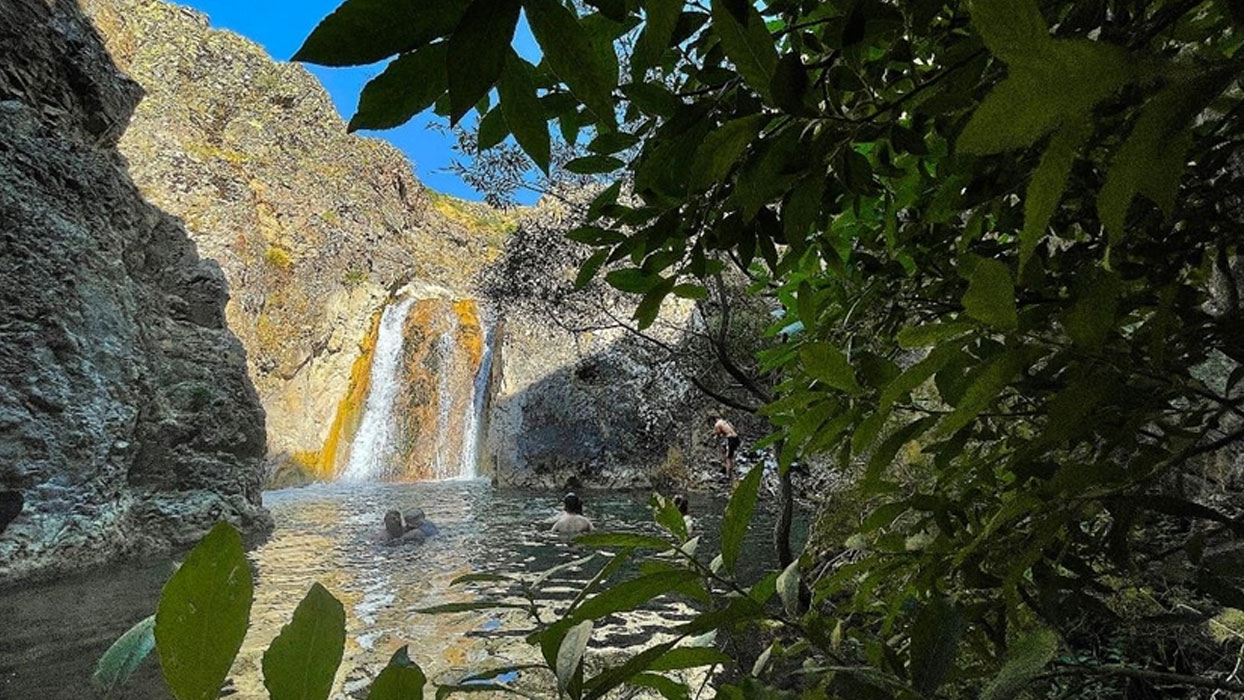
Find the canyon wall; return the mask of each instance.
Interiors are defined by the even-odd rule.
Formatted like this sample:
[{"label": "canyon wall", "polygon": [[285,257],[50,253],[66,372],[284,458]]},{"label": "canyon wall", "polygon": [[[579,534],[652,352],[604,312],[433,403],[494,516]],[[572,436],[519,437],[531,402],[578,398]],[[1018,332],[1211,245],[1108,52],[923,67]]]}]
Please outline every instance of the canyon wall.
[{"label": "canyon wall", "polygon": [[179,221],[146,202],[131,180],[115,148],[143,91],[118,71],[74,0],[7,0],[0,4],[0,493],[6,508],[0,527],[0,581],[58,573],[128,554],[136,554],[192,543],[222,517],[255,534],[272,526],[259,501],[265,440],[263,411],[246,371],[243,347],[225,325],[226,282],[217,264],[200,257]]},{"label": "canyon wall", "polygon": [[128,160],[135,180],[149,200],[183,219],[203,255],[220,262],[232,294],[225,317],[246,348],[250,371],[268,416],[268,446],[278,483],[299,478],[299,472],[328,479],[344,467],[341,461],[359,423],[378,319],[395,289],[409,282],[461,297],[475,268],[495,258],[513,223],[508,215],[428,191],[414,177],[410,163],[398,150],[383,141],[351,136],[320,83],[301,66],[273,61],[258,45],[233,33],[211,29],[205,15],[158,0],[82,0],[120,68],[148,91],[119,147]]}]

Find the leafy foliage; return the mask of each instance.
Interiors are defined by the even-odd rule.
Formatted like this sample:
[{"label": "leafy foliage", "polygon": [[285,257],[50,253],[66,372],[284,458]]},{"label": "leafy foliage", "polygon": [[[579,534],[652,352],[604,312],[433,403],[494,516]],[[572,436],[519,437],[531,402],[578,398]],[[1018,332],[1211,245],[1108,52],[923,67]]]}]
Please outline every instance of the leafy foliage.
[{"label": "leafy foliage", "polygon": [[296,608],[291,621],[272,642],[263,657],[264,681],[272,700],[326,700],[331,690],[334,676],[342,658],[345,640],[345,613],[341,603],[317,582]]},{"label": "leafy foliage", "polygon": [[107,695],[120,686],[136,669],[155,647],[154,629],[155,617],[151,615],[138,622],[114,642],[102,655],[92,676],[93,683]]},{"label": "leafy foliage", "polygon": [[215,700],[245,636],[252,599],[252,578],[242,547],[241,536],[230,524],[219,523],[204,537],[166,584],[162,592],[155,618],[154,635],[165,679],[177,700]]},{"label": "leafy foliage", "polygon": [[[1234,194],[1242,183],[1242,18],[1237,4],[1215,0],[1094,0],[1090,2],[865,0],[679,3],[639,0],[573,6],[553,0],[524,0],[521,5],[545,56],[531,73],[545,121],[556,121],[576,171],[601,185],[574,240],[585,246],[580,285],[596,278],[638,298],[634,318],[642,330],[671,294],[693,295],[729,270],[748,278],[752,292],[777,311],[758,361],[778,383],[765,412],[776,427],[782,465],[823,453],[857,476],[854,544],[805,553],[801,578],[808,604],[785,642],[814,669],[807,684],[848,698],[947,695],[987,676],[1006,691],[1033,682],[1050,657],[1048,638],[1032,642],[1015,630],[1048,629],[1074,651],[1059,673],[1126,678],[1155,692],[1198,683],[1218,657],[1164,647],[1164,636],[1124,605],[1130,590],[1147,590],[1159,616],[1191,609],[1200,620],[1243,601],[1236,575],[1205,551],[1234,537],[1240,510],[1208,488],[1187,486],[1208,459],[1244,439],[1240,368],[1244,356],[1236,257],[1244,216]],[[356,39],[334,15],[312,35],[302,57],[326,62],[415,51],[435,41],[471,41],[487,56],[500,39],[474,39],[477,27],[425,21],[415,41]],[[684,629],[724,629],[766,616],[763,606],[744,594]],[[340,11],[394,20],[404,5],[350,0]],[[469,85],[448,83],[448,105],[475,104],[485,73]],[[613,670],[609,684],[641,673],[647,658]],[[576,150],[580,132],[602,145],[590,155]],[[429,68],[423,83],[434,84],[456,67]],[[737,686],[737,697],[761,693],[754,684]],[[724,547],[721,574],[737,553]],[[519,142],[539,164],[542,150]]]}]

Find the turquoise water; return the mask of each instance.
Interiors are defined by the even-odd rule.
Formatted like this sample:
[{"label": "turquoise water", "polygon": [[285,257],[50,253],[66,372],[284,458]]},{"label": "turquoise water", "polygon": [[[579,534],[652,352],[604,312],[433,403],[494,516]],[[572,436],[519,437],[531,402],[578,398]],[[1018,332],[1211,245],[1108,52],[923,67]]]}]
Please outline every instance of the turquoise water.
[{"label": "turquoise water", "polygon": [[[255,576],[255,598],[249,632],[224,694],[232,698],[265,698],[259,664],[263,652],[313,582],[319,581],[343,602],[347,615],[347,646],[334,698],[358,698],[395,649],[405,644],[434,681],[451,682],[468,670],[534,660],[536,653],[521,640],[532,626],[523,616],[481,612],[432,617],[414,612],[419,607],[476,599],[479,591],[448,587],[452,578],[468,572],[537,573],[592,553],[547,530],[560,505],[558,494],[493,489],[482,480],[394,484],[325,484],[264,494],[277,526],[272,538],[249,554]],[[124,629],[152,612],[161,587],[171,569],[171,560],[108,568],[49,584],[0,591],[0,697],[4,699],[93,697],[88,680],[96,658]],[[639,612],[606,618],[593,636],[593,648],[628,648],[650,643],[673,621],[685,620],[695,613],[682,602],[668,597]],[[586,493],[586,512],[599,529],[658,533],[648,510],[646,493]],[[384,511],[418,506],[442,533],[420,546],[386,547],[379,543]],[[773,515],[762,506],[746,542],[741,577],[748,581],[774,566],[770,541]],[[601,567],[606,558],[599,554],[591,562],[551,578],[539,603],[552,614]],[[716,535],[724,500],[692,497],[692,508],[702,539],[699,550],[707,560],[717,552]],[[166,700],[155,658],[149,659],[119,697],[135,700]]]}]

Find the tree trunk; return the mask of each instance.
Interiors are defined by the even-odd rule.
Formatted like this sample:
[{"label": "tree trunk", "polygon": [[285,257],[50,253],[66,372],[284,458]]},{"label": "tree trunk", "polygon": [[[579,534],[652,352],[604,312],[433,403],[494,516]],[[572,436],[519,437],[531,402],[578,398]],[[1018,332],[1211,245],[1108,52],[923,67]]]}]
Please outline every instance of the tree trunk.
[{"label": "tree trunk", "polygon": [[790,540],[793,515],[793,495],[791,469],[781,470],[780,465],[780,456],[782,452],[783,444],[780,440],[775,446],[775,452],[779,457],[779,512],[774,531],[774,545],[780,565],[784,570],[794,559]]}]

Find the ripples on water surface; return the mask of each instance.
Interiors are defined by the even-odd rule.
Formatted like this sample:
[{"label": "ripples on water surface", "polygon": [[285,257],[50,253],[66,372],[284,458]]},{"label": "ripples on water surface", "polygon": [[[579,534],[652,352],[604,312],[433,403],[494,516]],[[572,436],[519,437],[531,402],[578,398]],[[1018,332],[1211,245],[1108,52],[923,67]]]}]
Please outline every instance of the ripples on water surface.
[{"label": "ripples on water surface", "polygon": [[[477,592],[447,586],[454,577],[471,572],[536,573],[591,553],[547,531],[560,503],[555,494],[492,489],[482,480],[398,484],[329,484],[265,493],[265,501],[277,523],[269,542],[249,553],[255,574],[255,595],[250,628],[225,692],[233,698],[266,698],[259,669],[261,655],[312,583],[319,580],[344,603],[347,616],[347,644],[335,698],[358,697],[397,647],[409,643],[411,655],[435,681],[449,682],[465,671],[535,660],[537,652],[521,640],[531,626],[520,616],[496,616],[487,612],[432,616],[415,613],[415,608],[473,599]],[[128,626],[150,613],[171,567],[166,561],[101,570],[78,578],[0,592],[0,699],[89,698],[89,678],[95,659]],[[693,612],[677,600],[667,599],[642,612],[609,618],[593,637],[593,643],[622,648],[651,641],[669,622],[687,619]],[[586,493],[587,513],[598,529],[655,532],[644,493]],[[442,532],[422,545],[389,547],[378,544],[385,510],[421,507]],[[744,580],[752,580],[771,564],[771,513],[761,512],[752,528],[742,561]],[[717,550],[716,533],[724,501],[692,498],[693,517],[704,534],[699,550],[706,558]],[[133,700],[167,700],[154,658],[148,660],[120,696]],[[601,558],[555,579],[546,587],[549,606],[572,595],[605,561]]]}]

